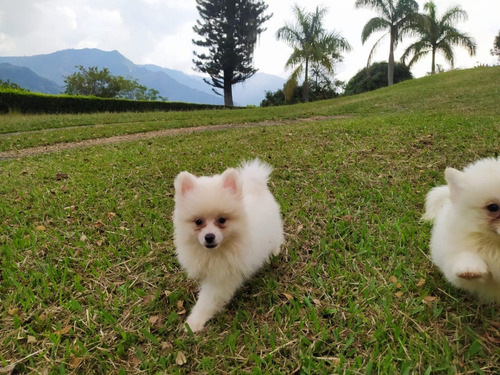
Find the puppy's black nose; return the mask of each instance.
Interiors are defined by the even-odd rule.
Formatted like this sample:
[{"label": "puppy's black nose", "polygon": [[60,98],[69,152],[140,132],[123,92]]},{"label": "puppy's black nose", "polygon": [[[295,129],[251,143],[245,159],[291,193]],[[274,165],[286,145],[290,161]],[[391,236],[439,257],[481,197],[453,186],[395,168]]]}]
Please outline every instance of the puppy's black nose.
[{"label": "puppy's black nose", "polygon": [[209,233],[205,235],[205,239],[206,243],[210,244],[214,242],[215,238],[215,235],[213,233]]}]

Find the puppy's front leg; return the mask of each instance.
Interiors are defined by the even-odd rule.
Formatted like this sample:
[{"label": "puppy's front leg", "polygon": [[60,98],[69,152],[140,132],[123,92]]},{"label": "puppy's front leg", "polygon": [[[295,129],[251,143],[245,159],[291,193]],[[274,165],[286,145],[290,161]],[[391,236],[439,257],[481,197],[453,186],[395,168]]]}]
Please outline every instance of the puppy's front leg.
[{"label": "puppy's front leg", "polygon": [[225,305],[229,301],[240,284],[241,283],[234,283],[228,282],[224,284],[217,283],[217,284],[206,282],[202,282],[198,299],[189,316],[186,322],[194,333],[203,329],[205,323],[210,319],[218,312],[222,310]]}]

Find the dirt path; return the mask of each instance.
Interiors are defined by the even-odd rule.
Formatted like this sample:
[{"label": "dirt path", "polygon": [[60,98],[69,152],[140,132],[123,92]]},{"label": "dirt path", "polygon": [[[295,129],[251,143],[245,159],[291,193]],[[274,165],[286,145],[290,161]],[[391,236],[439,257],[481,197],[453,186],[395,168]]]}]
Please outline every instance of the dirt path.
[{"label": "dirt path", "polygon": [[[115,125],[112,123],[104,123],[102,124],[89,124],[74,126],[61,127],[47,128],[38,129],[23,131],[19,131],[3,133],[0,134],[0,138],[19,135],[23,135],[41,133],[53,132],[61,130],[81,129],[90,127],[95,128],[100,128],[112,125]],[[143,122],[135,121],[129,122],[119,122],[120,125],[140,124]],[[150,121],[153,122],[158,122],[156,121]]]},{"label": "dirt path", "polygon": [[49,153],[78,148],[83,148],[98,145],[103,145],[140,140],[150,139],[177,134],[187,134],[197,132],[222,130],[234,128],[244,128],[264,126],[274,126],[288,124],[292,124],[319,121],[331,119],[341,119],[351,117],[349,116],[313,116],[315,117],[303,118],[286,121],[265,121],[253,123],[215,125],[173,129],[167,129],[124,135],[114,136],[106,138],[91,139],[87,140],[54,144],[45,146],[40,146],[12,151],[0,152],[0,160],[10,159],[47,153]]}]

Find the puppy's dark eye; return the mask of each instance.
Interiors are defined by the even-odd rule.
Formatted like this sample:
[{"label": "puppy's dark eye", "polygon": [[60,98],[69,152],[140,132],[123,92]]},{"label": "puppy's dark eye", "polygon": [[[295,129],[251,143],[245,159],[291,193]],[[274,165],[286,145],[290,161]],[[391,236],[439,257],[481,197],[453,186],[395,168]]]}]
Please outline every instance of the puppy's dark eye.
[{"label": "puppy's dark eye", "polygon": [[220,224],[224,224],[226,222],[226,218],[224,217],[219,217],[217,220],[218,223]]},{"label": "puppy's dark eye", "polygon": [[203,225],[203,219],[199,218],[194,221],[196,225],[196,226],[200,226]]},{"label": "puppy's dark eye", "polygon": [[499,204],[489,204],[486,208],[488,211],[493,213],[494,212],[498,212],[500,208],[498,205]]}]

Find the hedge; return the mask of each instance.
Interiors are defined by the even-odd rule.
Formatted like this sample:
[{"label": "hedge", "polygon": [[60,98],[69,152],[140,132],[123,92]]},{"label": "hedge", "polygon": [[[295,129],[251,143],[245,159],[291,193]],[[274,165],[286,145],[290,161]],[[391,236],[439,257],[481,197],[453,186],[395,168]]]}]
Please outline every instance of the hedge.
[{"label": "hedge", "polygon": [[120,99],[112,99],[92,97],[38,94],[36,93],[26,93],[7,90],[8,91],[0,91],[0,113],[16,112],[29,114],[78,113],[113,112],[136,112],[159,111],[180,111],[210,109],[221,109],[225,106],[219,105],[199,104],[179,102],[139,101]]}]

